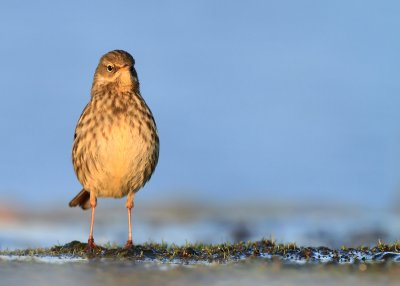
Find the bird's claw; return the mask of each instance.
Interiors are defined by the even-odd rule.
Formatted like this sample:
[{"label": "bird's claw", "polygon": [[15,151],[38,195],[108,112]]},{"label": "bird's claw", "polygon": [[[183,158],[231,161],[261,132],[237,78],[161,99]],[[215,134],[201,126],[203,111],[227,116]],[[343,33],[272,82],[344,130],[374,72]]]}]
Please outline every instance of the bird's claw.
[{"label": "bird's claw", "polygon": [[132,240],[128,240],[125,245],[124,248],[127,249],[131,248],[133,245]]},{"label": "bird's claw", "polygon": [[92,237],[91,236],[88,240],[88,242],[86,250],[89,253],[91,253],[94,249],[96,246],[96,244],[94,242],[94,238]]}]

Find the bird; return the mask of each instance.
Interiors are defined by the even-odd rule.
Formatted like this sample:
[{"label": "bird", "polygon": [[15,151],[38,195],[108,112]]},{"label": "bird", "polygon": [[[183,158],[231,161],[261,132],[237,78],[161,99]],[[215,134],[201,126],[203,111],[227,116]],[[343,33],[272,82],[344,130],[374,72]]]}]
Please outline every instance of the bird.
[{"label": "bird", "polygon": [[134,66],[136,61],[129,53],[123,50],[113,50],[103,55],[100,59],[95,72],[91,89],[91,99],[84,109],[77,123],[74,136],[72,151],[72,161],[75,173],[83,188],[69,203],[70,207],[80,206],[84,210],[91,208],[91,216],[89,237],[87,246],[88,250],[92,250],[96,247],[93,236],[94,217],[98,198],[106,197],[119,198],[127,197],[125,205],[128,211],[128,239],[124,248],[132,247],[132,232],[131,215],[134,204],[135,195],[150,179],[157,165],[159,156],[159,140],[156,123],[150,109],[141,95],[137,73]]}]

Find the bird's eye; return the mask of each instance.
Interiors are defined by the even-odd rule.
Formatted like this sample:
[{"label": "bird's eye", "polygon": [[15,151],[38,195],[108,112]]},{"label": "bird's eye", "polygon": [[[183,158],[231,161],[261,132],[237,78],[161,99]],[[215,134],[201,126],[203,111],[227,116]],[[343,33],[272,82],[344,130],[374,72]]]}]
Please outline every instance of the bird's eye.
[{"label": "bird's eye", "polygon": [[110,64],[108,65],[107,66],[107,70],[108,72],[112,72],[114,70],[114,66]]}]

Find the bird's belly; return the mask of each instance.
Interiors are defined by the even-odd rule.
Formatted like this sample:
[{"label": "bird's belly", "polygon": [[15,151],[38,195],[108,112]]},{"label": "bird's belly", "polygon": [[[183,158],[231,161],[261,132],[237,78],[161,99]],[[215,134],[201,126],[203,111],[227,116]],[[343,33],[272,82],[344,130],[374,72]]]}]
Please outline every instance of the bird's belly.
[{"label": "bird's belly", "polygon": [[141,165],[146,161],[147,153],[145,143],[134,128],[122,125],[123,126],[113,127],[107,136],[101,136],[97,143],[98,149],[97,153],[98,161],[96,173],[96,185],[94,190],[98,197],[112,197],[119,198],[128,194],[132,190],[133,186],[132,181],[137,177],[141,177],[142,169]]}]

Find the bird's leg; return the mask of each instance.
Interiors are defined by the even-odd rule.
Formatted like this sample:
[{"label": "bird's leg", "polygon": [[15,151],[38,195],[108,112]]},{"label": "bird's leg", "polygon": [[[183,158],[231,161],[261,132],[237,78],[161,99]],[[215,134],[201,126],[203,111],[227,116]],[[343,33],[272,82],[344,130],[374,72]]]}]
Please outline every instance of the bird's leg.
[{"label": "bird's leg", "polygon": [[92,212],[91,213],[91,219],[90,232],[88,242],[87,250],[90,251],[96,246],[94,242],[93,234],[94,218],[95,214],[95,210],[97,203],[97,199],[94,193],[92,192],[90,192],[90,203]]},{"label": "bird's leg", "polygon": [[132,230],[131,217],[131,213],[132,209],[134,206],[134,193],[129,193],[127,197],[126,207],[128,211],[128,239],[125,245],[125,248],[130,248],[132,245]]}]

